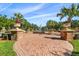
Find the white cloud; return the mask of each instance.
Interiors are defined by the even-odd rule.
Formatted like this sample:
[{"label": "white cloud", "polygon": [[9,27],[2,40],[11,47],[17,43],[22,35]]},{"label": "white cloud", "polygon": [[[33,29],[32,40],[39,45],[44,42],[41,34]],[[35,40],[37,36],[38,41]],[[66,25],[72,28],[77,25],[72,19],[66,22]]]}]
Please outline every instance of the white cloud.
[{"label": "white cloud", "polygon": [[47,14],[37,15],[30,17],[25,17],[28,19],[40,18],[46,17],[44,18],[49,17],[56,17],[56,13],[49,13]]},{"label": "white cloud", "polygon": [[13,13],[18,12],[19,12],[23,14],[23,15],[28,13],[36,11],[40,9],[42,9],[45,4],[43,3],[44,4],[40,4],[36,6],[28,7],[20,8],[12,9],[10,10],[9,8],[10,12],[15,12]]}]

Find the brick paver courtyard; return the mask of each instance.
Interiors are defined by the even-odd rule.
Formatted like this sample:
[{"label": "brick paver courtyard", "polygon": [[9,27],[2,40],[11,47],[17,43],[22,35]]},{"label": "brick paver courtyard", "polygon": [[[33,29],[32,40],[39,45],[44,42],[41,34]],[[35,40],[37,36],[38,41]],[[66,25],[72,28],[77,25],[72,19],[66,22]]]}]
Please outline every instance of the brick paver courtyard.
[{"label": "brick paver courtyard", "polygon": [[[18,56],[60,56],[67,55],[71,55],[71,53],[73,49],[72,45],[67,41],[58,39],[56,39],[61,37],[60,36],[54,35],[38,34],[27,33],[23,34],[23,39],[20,39],[17,41],[16,42],[14,45],[14,49]],[[57,38],[53,38],[53,37],[57,37]]]}]

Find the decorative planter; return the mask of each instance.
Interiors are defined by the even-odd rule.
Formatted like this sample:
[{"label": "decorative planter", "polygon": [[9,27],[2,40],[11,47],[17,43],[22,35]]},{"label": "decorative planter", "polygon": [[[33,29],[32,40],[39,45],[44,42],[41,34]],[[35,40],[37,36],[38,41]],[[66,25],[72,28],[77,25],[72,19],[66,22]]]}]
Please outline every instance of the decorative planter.
[{"label": "decorative planter", "polygon": [[69,30],[69,27],[72,25],[69,23],[65,23],[64,25],[63,23],[64,30]]},{"label": "decorative planter", "polygon": [[62,30],[60,31],[61,35],[61,39],[64,40],[71,41],[74,37],[74,31],[70,31]]}]

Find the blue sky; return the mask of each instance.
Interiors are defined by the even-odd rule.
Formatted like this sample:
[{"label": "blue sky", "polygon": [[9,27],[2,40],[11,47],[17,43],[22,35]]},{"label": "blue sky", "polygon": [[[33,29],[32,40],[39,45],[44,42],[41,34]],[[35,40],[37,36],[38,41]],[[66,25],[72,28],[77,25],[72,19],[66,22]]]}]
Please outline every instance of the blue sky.
[{"label": "blue sky", "polygon": [[[37,24],[38,26],[42,25],[40,26],[44,26],[48,20],[53,20],[60,21],[60,18],[55,16],[57,15],[55,14],[59,13],[61,8],[65,6],[66,7],[70,7],[71,4],[66,3],[68,4],[60,3],[48,3],[50,4],[46,3],[0,3],[0,14],[1,14],[5,15],[4,14],[9,16],[7,17],[12,17],[14,13],[19,12],[25,16],[23,17],[27,19],[27,21],[29,21],[31,23]],[[66,18],[62,19],[65,20],[66,20]]]}]

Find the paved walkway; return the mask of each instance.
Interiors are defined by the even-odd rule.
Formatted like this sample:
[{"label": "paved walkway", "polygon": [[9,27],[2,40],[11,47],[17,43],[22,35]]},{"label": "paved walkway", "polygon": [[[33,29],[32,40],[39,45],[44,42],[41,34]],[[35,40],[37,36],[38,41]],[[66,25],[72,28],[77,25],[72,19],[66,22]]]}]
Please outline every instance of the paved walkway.
[{"label": "paved walkway", "polygon": [[71,55],[71,53],[73,49],[72,45],[67,41],[62,40],[58,39],[56,39],[61,37],[59,36],[56,37],[58,38],[54,38],[52,37],[54,36],[55,37],[55,35],[48,35],[42,34],[37,34],[27,33],[22,37],[24,38],[19,40],[15,43],[14,47],[14,51],[15,50],[18,56],[60,56],[67,55]]}]

